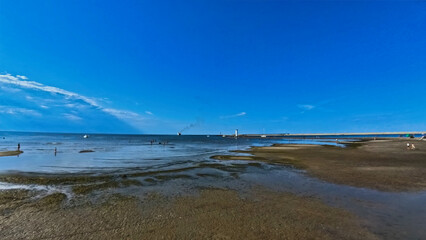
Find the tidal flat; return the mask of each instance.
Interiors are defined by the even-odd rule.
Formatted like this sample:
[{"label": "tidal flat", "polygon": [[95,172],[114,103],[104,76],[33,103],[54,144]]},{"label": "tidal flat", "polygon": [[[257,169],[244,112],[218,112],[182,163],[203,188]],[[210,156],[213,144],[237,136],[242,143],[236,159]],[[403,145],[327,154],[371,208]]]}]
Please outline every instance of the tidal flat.
[{"label": "tidal flat", "polygon": [[[426,237],[426,231],[422,227],[426,217],[425,166],[425,141],[409,140],[417,146],[415,150],[406,149],[406,139],[386,139],[388,140],[340,142],[334,146],[320,144],[282,143],[271,143],[228,151],[211,151],[192,161],[185,161],[194,157],[152,160],[149,167],[114,168],[103,171],[94,170],[75,173],[47,172],[7,172],[0,174],[0,239],[139,239],[143,238],[164,239],[191,239],[195,238],[220,239],[421,239]],[[168,151],[166,147],[149,147],[147,151]],[[171,149],[175,150],[181,143],[177,142]],[[13,161],[28,160],[14,157]],[[78,151],[72,149],[75,155],[79,156]],[[91,155],[84,155],[85,159],[90,159]],[[126,159],[126,152],[121,152]],[[214,154],[220,152],[227,154]]]},{"label": "tidal flat", "polygon": [[[309,175],[334,183],[375,189],[385,191],[426,191],[426,141],[408,139],[388,139],[386,140],[377,140],[350,142],[338,142],[345,147],[334,146],[299,144],[276,144],[266,147],[253,147],[248,150],[235,152],[252,154],[249,156],[218,155],[212,157],[215,159],[224,160],[232,160],[239,159],[252,160],[284,165],[306,170]],[[410,142],[417,147],[413,151],[405,145]]]},{"label": "tidal flat", "polygon": [[306,197],[301,197],[287,193],[280,193],[258,188],[251,190],[249,195],[240,196],[236,191],[211,188],[200,190],[199,194],[195,195],[175,197],[169,197],[154,192],[146,194],[143,199],[115,194],[110,196],[102,202],[92,203],[87,203],[77,206],[66,205],[65,194],[53,194],[37,200],[31,200],[32,192],[24,191],[13,191],[3,192],[0,197],[1,204],[0,209],[0,235],[1,239],[152,239],[207,239],[337,239],[378,239],[362,225],[362,221],[347,211],[326,205],[317,199]]},{"label": "tidal flat", "polygon": [[0,157],[7,156],[17,156],[23,153],[23,151],[17,150],[13,151],[4,151],[0,152]]}]

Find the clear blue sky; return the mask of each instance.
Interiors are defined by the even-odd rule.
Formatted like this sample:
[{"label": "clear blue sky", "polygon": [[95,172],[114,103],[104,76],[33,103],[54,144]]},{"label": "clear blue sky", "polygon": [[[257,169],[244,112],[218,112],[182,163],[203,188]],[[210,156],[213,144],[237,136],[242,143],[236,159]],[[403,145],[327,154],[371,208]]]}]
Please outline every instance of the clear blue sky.
[{"label": "clear blue sky", "polygon": [[346,1],[220,1],[36,1],[12,1],[0,0],[0,130],[137,133],[174,133],[192,124],[186,133],[230,133],[237,127],[242,133],[257,132],[273,133],[388,131],[426,131],[426,2]]}]

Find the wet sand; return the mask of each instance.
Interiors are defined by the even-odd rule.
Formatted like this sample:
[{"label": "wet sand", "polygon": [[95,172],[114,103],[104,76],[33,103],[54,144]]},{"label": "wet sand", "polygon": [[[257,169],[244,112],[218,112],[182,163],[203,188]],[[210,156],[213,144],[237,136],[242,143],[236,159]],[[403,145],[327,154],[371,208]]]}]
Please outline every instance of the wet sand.
[{"label": "wet sand", "polygon": [[[349,142],[343,143],[347,147],[311,145],[285,144],[278,144],[268,147],[253,147],[247,151],[239,151],[237,152],[253,154],[250,156],[231,156],[223,155],[213,156],[214,159],[225,160],[243,159],[248,160],[262,161],[270,163],[287,165],[293,167],[301,169],[305,169],[308,174],[314,177],[333,183],[362,187],[386,191],[426,191],[426,141],[411,139],[402,140],[400,139],[393,139],[391,140],[376,140],[360,142]],[[416,145],[416,150],[408,150],[406,146],[407,141]]]},{"label": "wet sand", "polygon": [[[353,143],[344,143],[347,147],[292,144],[281,144],[265,147],[253,147],[247,151],[238,151],[251,155],[245,156],[212,156],[219,161],[211,162],[201,162],[197,165],[173,169],[154,170],[104,174],[66,174],[10,173],[0,175],[0,182],[27,186],[32,190],[14,189],[0,191],[0,239],[195,239],[370,239],[404,239],[410,237],[424,236],[423,232],[411,233],[412,229],[394,219],[399,213],[388,212],[387,207],[369,197],[364,205],[375,205],[368,210],[377,211],[378,218],[365,218],[366,215],[340,205],[335,205],[309,191],[301,194],[287,190],[274,190],[256,185],[245,185],[237,180],[250,169],[263,169],[264,165],[304,169],[309,175],[334,183],[396,192],[401,191],[417,191],[425,189],[426,142],[412,141],[416,146],[416,150],[406,150],[406,141],[396,140],[378,140]],[[243,184],[238,187],[220,187],[219,182]],[[292,181],[292,177],[277,177],[274,181]],[[393,227],[387,224],[394,224],[400,234],[390,231]],[[389,221],[385,225],[381,224],[383,214]],[[162,190],[167,188],[172,194],[165,194]],[[365,201],[360,199],[349,199],[348,205],[352,201]],[[305,177],[305,173],[296,173]],[[345,194],[333,196],[339,198]]]},{"label": "wet sand", "polygon": [[232,190],[216,189],[211,188],[201,190],[198,195],[167,197],[154,192],[146,195],[142,198],[117,195],[111,195],[102,201],[95,203],[88,201],[84,204],[74,205],[67,203],[65,195],[60,193],[53,194],[39,200],[31,200],[34,192],[22,190],[11,190],[0,192],[0,239],[7,239],[192,239],[377,239],[373,234],[369,232],[362,226],[362,222],[351,214],[343,210],[330,207],[313,198],[296,196],[288,193],[281,193],[273,192],[260,188],[252,189],[250,193],[243,196]]},{"label": "wet sand", "polygon": [[6,151],[0,152],[0,157],[7,156],[14,156],[19,155],[23,153],[23,151],[19,151],[18,150],[14,151]]}]

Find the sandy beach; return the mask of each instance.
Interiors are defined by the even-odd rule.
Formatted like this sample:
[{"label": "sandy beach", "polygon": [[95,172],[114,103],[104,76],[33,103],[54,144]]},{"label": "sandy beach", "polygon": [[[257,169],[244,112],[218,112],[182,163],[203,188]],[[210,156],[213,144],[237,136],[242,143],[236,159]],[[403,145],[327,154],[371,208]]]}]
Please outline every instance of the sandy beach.
[{"label": "sandy beach", "polygon": [[65,205],[66,196],[59,194],[51,195],[36,201],[30,199],[31,193],[24,191],[15,191],[3,192],[0,196],[0,235],[1,239],[147,239],[291,239],[378,239],[364,228],[360,220],[346,211],[327,206],[316,199],[297,196],[285,193],[277,193],[262,189],[254,189],[249,195],[241,196],[235,191],[220,189],[204,189],[196,196],[168,197],[153,193],[147,195],[142,199],[117,195],[111,195],[106,200],[96,203],[87,203],[76,206]]},{"label": "sandy beach", "polygon": [[[405,192],[423,192],[426,188],[426,142],[412,140],[417,149],[409,151],[406,147],[407,140],[387,140],[348,142],[339,142],[345,146],[312,145],[306,144],[275,144],[271,146],[255,147],[235,153],[244,155],[216,155],[211,157],[218,163],[200,163],[197,167],[121,174],[101,175],[14,173],[1,174],[0,181],[6,183],[39,187],[25,189],[19,188],[0,191],[0,239],[139,239],[143,238],[158,239],[236,239],[402,239],[413,237],[426,236],[424,231],[410,232],[403,226],[399,229],[398,216],[385,217],[389,221],[382,224],[382,216],[390,211],[372,196],[369,200],[351,199],[366,209],[376,209],[379,217],[374,221],[353,207],[347,209],[331,203],[313,193],[303,192],[302,188],[296,191],[276,190],[258,184],[244,185],[239,180],[249,168],[261,168],[279,166],[289,169],[302,178],[306,175],[314,180],[319,179],[328,183],[316,182],[330,191],[330,187],[341,189],[353,186],[363,192],[362,188],[376,190],[372,195]],[[205,168],[231,172],[229,177],[200,172]],[[279,186],[282,181],[297,181],[292,177],[279,180],[268,180]],[[220,181],[227,183],[237,182],[237,188],[218,185]],[[187,171],[199,171],[197,181]],[[160,184],[175,181],[177,183],[170,188]],[[165,194],[162,190],[167,189],[170,194]],[[258,175],[267,179],[269,175]],[[420,218],[423,210],[419,209]]]},{"label": "sandy beach", "polygon": [[[426,191],[426,141],[421,141],[413,139],[393,139],[391,140],[376,140],[356,142],[339,142],[346,147],[293,144],[276,144],[270,147],[253,147],[249,150],[245,151],[237,151],[240,153],[249,153],[253,156],[235,156],[223,155],[213,156],[213,158],[222,160],[241,159],[260,161],[264,161],[270,163],[286,165],[297,168],[306,170],[309,175],[334,183],[369,188],[386,191]],[[406,146],[408,142],[415,144],[416,150],[408,150]]]}]

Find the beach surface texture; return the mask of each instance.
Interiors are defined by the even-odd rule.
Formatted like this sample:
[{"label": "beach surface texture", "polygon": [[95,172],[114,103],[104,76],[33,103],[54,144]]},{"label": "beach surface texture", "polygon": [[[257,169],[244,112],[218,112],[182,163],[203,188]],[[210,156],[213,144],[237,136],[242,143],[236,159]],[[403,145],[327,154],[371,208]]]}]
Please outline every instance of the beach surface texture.
[{"label": "beach surface texture", "polygon": [[[341,142],[345,147],[296,144],[278,144],[268,147],[253,147],[246,151],[236,151],[242,153],[248,153],[253,155],[244,157],[240,156],[224,155],[213,156],[213,158],[223,160],[246,159],[286,165],[306,170],[308,174],[330,182],[387,191],[426,191],[426,141],[388,140],[369,140],[371,141],[351,142]],[[406,147],[409,141],[417,147],[413,150]]]},{"label": "beach surface texture", "polygon": [[3,188],[0,192],[0,239],[419,239],[426,238],[426,231],[420,227],[426,212],[424,204],[426,185],[426,141],[410,140],[417,147],[413,150],[406,147],[407,139],[388,139],[382,140],[340,141],[338,145],[286,144],[271,144],[209,156],[210,162],[201,162],[195,167],[187,167],[177,170],[172,169],[143,171],[135,170],[126,173],[82,174],[2,173],[0,177]]}]

